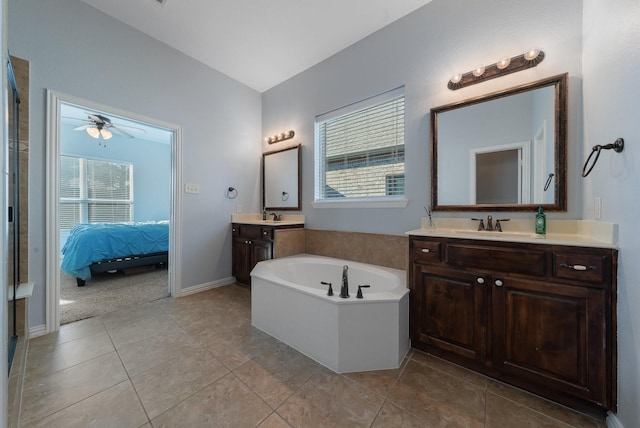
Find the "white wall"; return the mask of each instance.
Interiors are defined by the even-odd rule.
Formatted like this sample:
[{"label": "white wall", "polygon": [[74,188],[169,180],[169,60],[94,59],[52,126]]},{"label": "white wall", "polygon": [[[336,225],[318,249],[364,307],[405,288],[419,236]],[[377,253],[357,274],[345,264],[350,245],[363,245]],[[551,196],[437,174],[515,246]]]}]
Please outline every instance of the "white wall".
[{"label": "white wall", "polygon": [[[259,185],[261,124],[261,102],[259,93],[113,19],[78,0],[39,1],[35,0],[9,0],[9,48],[12,54],[30,61],[30,115],[29,278],[37,284],[30,305],[30,328],[45,324],[45,111],[45,88],[96,102],[106,106],[181,126],[183,131],[183,182],[200,184],[200,195],[183,195],[182,224],[176,225],[182,232],[182,276],[178,285],[184,288],[231,277],[231,255],[230,216],[238,203],[246,211],[258,212],[260,193]],[[224,190],[231,185],[238,189],[238,199],[230,200],[224,197]]]},{"label": "white wall", "polygon": [[588,177],[582,180],[584,191],[584,218],[594,219],[594,197],[602,197],[602,220],[619,224],[618,319],[618,413],[617,418],[622,426],[629,428],[640,426],[640,264],[640,152],[638,148],[640,141],[640,87],[637,83],[637,77],[640,73],[640,3],[636,0],[585,0],[584,5],[583,71],[584,87],[584,153],[586,158],[593,145],[610,143],[623,136],[626,148],[619,154],[609,151],[602,152],[598,163]]},{"label": "white wall", "polygon": [[[269,135],[287,129],[295,129],[297,141],[303,143],[303,207],[309,227],[365,232],[400,234],[417,227],[430,196],[429,111],[434,107],[567,72],[569,76],[569,188],[568,213],[549,213],[549,218],[579,218],[583,210],[576,173],[582,157],[580,131],[582,2],[578,0],[558,1],[552,0],[497,0],[481,2],[470,0],[435,0],[416,11],[306,71],[263,93],[263,135]],[[314,116],[405,84],[406,98],[405,152],[406,164],[406,194],[410,204],[405,208],[367,209],[315,209],[311,207],[314,193],[313,134]],[[452,74],[468,71],[479,65],[488,65],[506,56],[515,56],[534,46],[544,50],[546,56],[543,62],[537,67],[455,91],[448,90],[446,86]],[[513,218],[532,218],[533,212],[509,215]],[[471,214],[452,214],[465,217]]]}]

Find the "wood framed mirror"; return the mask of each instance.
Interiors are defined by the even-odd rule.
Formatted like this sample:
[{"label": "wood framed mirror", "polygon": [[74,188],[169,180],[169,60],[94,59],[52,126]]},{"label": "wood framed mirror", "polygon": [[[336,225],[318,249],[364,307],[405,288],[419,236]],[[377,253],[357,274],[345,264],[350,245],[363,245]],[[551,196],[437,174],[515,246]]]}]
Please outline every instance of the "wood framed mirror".
[{"label": "wood framed mirror", "polygon": [[263,206],[265,210],[301,210],[301,145],[296,146],[263,154],[262,170],[263,174]]},{"label": "wood framed mirror", "polygon": [[431,206],[434,211],[531,211],[541,205],[548,211],[566,211],[567,183],[567,73],[538,81],[431,109],[431,148],[432,158],[431,183],[432,187]]}]

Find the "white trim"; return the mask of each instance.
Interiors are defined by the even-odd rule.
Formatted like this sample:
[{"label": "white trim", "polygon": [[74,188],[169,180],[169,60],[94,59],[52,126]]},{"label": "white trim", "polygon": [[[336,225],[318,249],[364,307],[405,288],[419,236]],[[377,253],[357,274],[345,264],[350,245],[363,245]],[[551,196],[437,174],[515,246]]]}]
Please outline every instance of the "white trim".
[{"label": "white trim", "polygon": [[408,204],[408,199],[392,199],[388,198],[382,199],[372,199],[364,198],[360,200],[356,199],[342,198],[337,198],[334,200],[324,200],[312,202],[311,204],[313,208],[405,208]]},{"label": "white trim", "polygon": [[34,327],[30,327],[28,330],[28,339],[30,340],[47,334],[48,333],[47,328],[45,324],[44,324],[39,325]]},{"label": "white trim", "polygon": [[46,233],[46,297],[45,334],[58,330],[60,326],[59,303],[60,296],[59,253],[59,235],[58,231],[59,217],[58,209],[59,191],[60,124],[59,123],[61,103],[73,104],[96,110],[103,111],[165,129],[173,134],[171,157],[171,205],[170,220],[168,282],[169,291],[172,296],[176,296],[181,287],[181,248],[182,176],[182,130],[180,126],[125,111],[55,91],[47,90],[46,158]]},{"label": "white trim", "polygon": [[619,418],[615,414],[610,411],[608,411],[606,419],[606,423],[608,428],[624,428],[623,424],[622,423]]},{"label": "white trim", "polygon": [[223,279],[214,281],[185,288],[180,290],[178,297],[182,297],[198,293],[220,287],[232,284],[236,282],[235,277],[229,277]]}]

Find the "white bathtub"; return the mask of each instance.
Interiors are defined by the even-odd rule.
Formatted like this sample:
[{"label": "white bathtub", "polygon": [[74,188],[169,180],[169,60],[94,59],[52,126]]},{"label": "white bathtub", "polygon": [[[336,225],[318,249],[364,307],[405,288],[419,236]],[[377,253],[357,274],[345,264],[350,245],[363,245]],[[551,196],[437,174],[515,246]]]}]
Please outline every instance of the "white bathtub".
[{"label": "white bathtub", "polygon": [[[336,372],[351,372],[398,368],[409,348],[409,302],[405,271],[332,258],[309,255],[300,255],[259,262],[251,273],[252,279],[251,301],[252,325],[285,343]],[[350,299],[339,298],[343,265],[349,266],[348,273]],[[372,286],[363,290],[364,299],[356,298],[357,286],[365,284]],[[328,287],[320,282],[332,282],[334,296],[327,296]]]}]

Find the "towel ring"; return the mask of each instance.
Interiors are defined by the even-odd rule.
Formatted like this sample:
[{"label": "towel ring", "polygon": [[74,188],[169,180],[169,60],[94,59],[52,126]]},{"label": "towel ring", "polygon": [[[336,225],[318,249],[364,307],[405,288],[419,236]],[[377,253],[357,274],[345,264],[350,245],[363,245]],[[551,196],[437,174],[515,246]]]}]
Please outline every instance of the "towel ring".
[{"label": "towel ring", "polygon": [[289,198],[289,193],[285,191],[283,191],[282,194],[282,199],[283,201],[287,201]]},{"label": "towel ring", "polygon": [[[593,146],[592,151],[589,155],[583,167],[582,176],[587,177],[594,167],[597,162],[600,155],[601,150],[605,149],[606,150],[613,149],[617,153],[622,152],[624,147],[624,138],[619,138],[613,143],[604,145],[599,145]],[[587,171],[587,167],[590,161],[595,153],[595,157],[591,165]]]},{"label": "towel ring", "polygon": [[229,199],[235,199],[238,195],[238,190],[233,187],[228,187],[228,188],[225,193],[225,196]]}]

